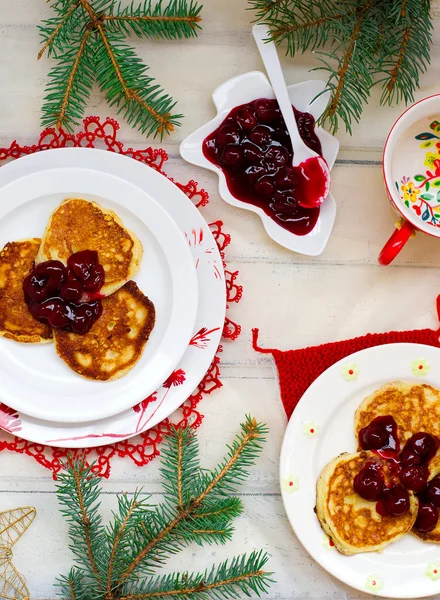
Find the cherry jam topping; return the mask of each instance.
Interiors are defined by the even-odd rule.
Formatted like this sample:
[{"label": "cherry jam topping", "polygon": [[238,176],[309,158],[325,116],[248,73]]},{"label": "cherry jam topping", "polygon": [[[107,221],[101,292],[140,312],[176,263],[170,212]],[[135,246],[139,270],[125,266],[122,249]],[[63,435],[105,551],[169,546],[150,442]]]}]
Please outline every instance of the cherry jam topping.
[{"label": "cherry jam topping", "polygon": [[389,416],[379,416],[372,421],[369,425],[359,431],[359,445],[364,450],[390,450],[395,452],[399,452],[400,446],[397,431],[397,424],[393,417]]},{"label": "cherry jam topping", "polygon": [[433,531],[438,521],[438,507],[440,507],[440,475],[429,482],[429,462],[435,455],[440,446],[440,439],[426,432],[416,433],[407,441],[401,453],[396,422],[390,415],[375,418],[369,425],[359,431],[359,445],[364,450],[369,450],[387,461],[387,470],[389,477],[389,484],[385,485],[381,467],[373,462],[367,463],[354,478],[353,486],[356,493],[367,500],[376,501],[376,511],[383,516],[400,516],[410,509],[409,490],[413,492],[419,497],[419,511],[415,529],[422,532]]},{"label": "cherry jam topping", "polygon": [[[238,199],[260,208],[278,224],[296,235],[306,235],[315,227],[319,214],[319,208],[303,208],[298,203],[304,193],[302,181],[307,175],[292,166],[293,152],[290,138],[276,100],[259,99],[250,103],[236,107],[232,110],[217,130],[208,136],[203,143],[203,153],[208,160],[221,168],[225,175],[229,190]],[[300,134],[306,145],[322,156],[321,144],[314,130],[315,122],[312,115],[298,111],[293,107]],[[309,176],[315,181],[318,173],[313,173]]]},{"label": "cherry jam topping", "polygon": [[105,278],[104,270],[98,259],[98,252],[86,250],[74,254],[69,257],[66,268],[60,261],[51,260],[36,265],[25,279],[23,283],[23,290],[26,303],[31,314],[38,320],[48,324],[52,327],[59,328],[81,334],[87,333],[102,313],[102,304],[99,299],[87,302],[80,302],[81,298],[98,295]]},{"label": "cherry jam topping", "polygon": [[383,491],[385,484],[381,469],[379,464],[372,462],[364,464],[364,466],[354,478],[354,490],[363,498],[370,501],[378,500]]}]

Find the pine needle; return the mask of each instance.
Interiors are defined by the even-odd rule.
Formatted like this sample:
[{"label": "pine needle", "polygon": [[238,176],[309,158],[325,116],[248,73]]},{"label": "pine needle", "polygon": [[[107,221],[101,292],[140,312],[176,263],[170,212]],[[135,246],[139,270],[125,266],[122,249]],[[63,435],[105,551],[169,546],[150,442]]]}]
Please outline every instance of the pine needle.
[{"label": "pine needle", "polygon": [[351,134],[352,123],[360,120],[364,106],[370,95],[371,88],[377,84],[382,86],[381,104],[391,104],[403,100],[407,103],[414,100],[414,92],[418,88],[420,74],[426,71],[430,58],[430,49],[432,30],[432,19],[429,0],[345,0],[339,3],[332,0],[249,0],[250,8],[256,11],[257,20],[266,23],[270,30],[272,39],[278,44],[287,43],[286,52],[292,56],[298,52],[315,51],[322,65],[316,70],[324,70],[329,75],[326,90],[331,92],[330,104],[319,123],[328,124],[332,133],[336,132],[342,122]]},{"label": "pine needle", "polygon": [[202,7],[194,0],[171,0],[166,4],[162,1],[142,0],[139,4],[134,1],[127,7],[113,0],[51,0],[51,5],[57,13],[56,17],[43,22],[40,28],[43,43],[38,58],[42,57],[45,52],[59,60],[59,64],[51,70],[44,103],[42,122],[43,126],[63,126],[70,131],[84,115],[86,105],[94,80],[100,86],[110,105],[116,105],[129,123],[143,134],[163,137],[179,126],[182,115],[173,113],[175,101],[160,88],[153,78],[144,75],[148,68],[136,55],[133,49],[125,42],[125,38],[133,33],[142,38],[182,39],[197,36],[201,19],[200,14]]}]

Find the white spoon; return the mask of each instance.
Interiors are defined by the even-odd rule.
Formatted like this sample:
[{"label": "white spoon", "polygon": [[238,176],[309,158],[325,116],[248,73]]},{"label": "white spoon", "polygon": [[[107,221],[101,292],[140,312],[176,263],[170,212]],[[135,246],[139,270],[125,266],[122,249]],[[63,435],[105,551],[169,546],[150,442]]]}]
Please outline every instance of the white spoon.
[{"label": "white spoon", "polygon": [[329,192],[330,182],[330,173],[326,161],[306,145],[300,136],[276,48],[275,43],[264,41],[270,38],[270,33],[266,25],[253,25],[253,35],[265,67],[288,131],[292,143],[293,151],[292,165],[300,180],[298,204],[306,208],[316,208],[325,200]]}]

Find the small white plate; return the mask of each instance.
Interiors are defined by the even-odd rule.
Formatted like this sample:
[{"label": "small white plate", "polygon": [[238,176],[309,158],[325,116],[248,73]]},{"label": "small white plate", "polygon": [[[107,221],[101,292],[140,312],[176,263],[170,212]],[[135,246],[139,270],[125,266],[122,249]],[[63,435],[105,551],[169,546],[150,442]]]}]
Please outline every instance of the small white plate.
[{"label": "small white plate", "polygon": [[[68,167],[51,168],[51,150],[43,153],[47,161],[39,171],[27,174],[27,165],[36,160],[31,156],[19,159],[0,168],[0,248],[9,241],[42,236],[52,210],[68,197],[79,197],[94,201],[115,211],[127,226],[137,234],[145,248],[140,270],[135,279],[141,289],[153,302],[157,311],[155,327],[139,362],[128,375],[116,381],[100,382],[85,379],[73,372],[57,355],[53,344],[38,345],[21,344],[0,337],[0,362],[1,398],[4,403],[34,418],[67,423],[85,422],[112,416],[138,403],[160,386],[180,361],[194,332],[198,301],[198,286],[195,264],[186,240],[172,219],[159,204],[161,197],[153,183],[144,191],[109,172],[94,172],[85,166],[81,168]],[[169,183],[170,193],[181,194],[173,184]]]},{"label": "small white plate", "polygon": [[356,442],[354,430],[354,414],[363,399],[386,383],[397,380],[425,383],[440,388],[440,349],[430,346],[415,344],[389,344],[360,351],[336,363],[317,378],[304,394],[294,411],[287,428],[281,452],[280,469],[282,496],[289,520],[300,541],[315,560],[330,573],[345,583],[359,590],[393,598],[416,598],[430,596],[440,593],[440,551],[438,545],[423,542],[411,533],[386,547],[382,552],[365,553],[346,557],[329,544],[328,538],[324,533],[313,510],[316,502],[316,482],[321,471],[328,462],[342,452],[356,452]]},{"label": "small white plate", "polygon": [[[266,76],[261,72],[248,72],[225,82],[214,91],[213,100],[217,110],[217,116],[187,137],[180,146],[180,152],[183,158],[189,162],[213,171],[218,174],[220,195],[228,204],[256,213],[260,217],[267,233],[274,241],[289,249],[302,254],[314,256],[321,254],[326,245],[332,230],[336,213],[336,202],[330,193],[322,205],[317,223],[313,230],[305,236],[297,236],[280,226],[267,215],[262,209],[239,200],[230,193],[223,171],[204,156],[202,148],[204,139],[218,128],[233,108],[260,98],[275,98],[272,88]],[[316,120],[321,116],[330,98],[330,92],[322,93],[326,85],[324,81],[312,80],[288,86],[289,95],[292,103],[299,111],[311,113]],[[322,145],[323,155],[331,170],[333,166],[339,150],[339,141],[319,126],[316,133]]]},{"label": "small white plate", "polygon": [[59,423],[35,419],[23,413],[17,413],[1,404],[2,398],[0,388],[0,427],[12,434],[35,443],[68,448],[96,447],[118,442],[135,436],[156,425],[169,416],[194,392],[207,371],[217,351],[224,326],[226,303],[225,281],[221,257],[216,243],[208,225],[191,200],[164,176],[140,162],[117,153],[93,149],[75,148],[65,148],[32,154],[25,163],[21,162],[20,169],[23,176],[38,172],[49,164],[54,168],[86,168],[95,173],[110,173],[147,192],[154,187],[161,199],[162,206],[174,221],[187,242],[195,264],[199,288],[199,303],[193,337],[188,344],[184,355],[174,370],[172,386],[163,381],[153,395],[154,400],[126,410],[112,417],[87,423]]}]

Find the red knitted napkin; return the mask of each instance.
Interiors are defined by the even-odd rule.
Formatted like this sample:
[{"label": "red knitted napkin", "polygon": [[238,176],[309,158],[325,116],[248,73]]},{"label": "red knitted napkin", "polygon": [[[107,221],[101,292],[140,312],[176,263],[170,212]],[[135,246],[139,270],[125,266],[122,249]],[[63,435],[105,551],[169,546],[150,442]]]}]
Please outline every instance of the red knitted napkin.
[{"label": "red knitted napkin", "polygon": [[[302,396],[314,380],[333,364],[353,353],[370,347],[399,342],[416,343],[440,347],[440,329],[436,330],[427,329],[384,333],[369,333],[364,336],[342,341],[328,343],[302,349],[283,351],[276,349],[263,349],[258,344],[259,329],[252,329],[253,348],[258,352],[272,354],[277,367],[279,378],[281,397],[288,419]],[[440,321],[440,295],[437,299],[437,313]]]}]

